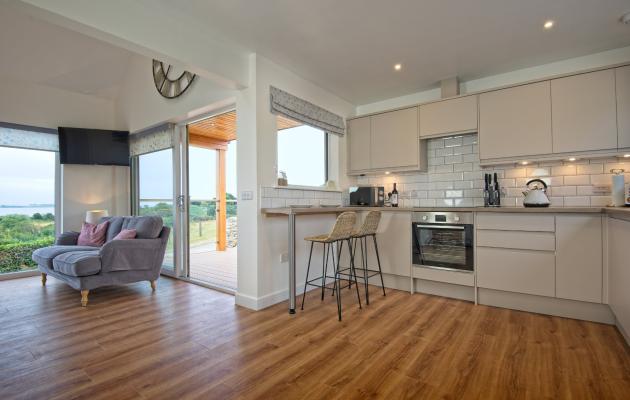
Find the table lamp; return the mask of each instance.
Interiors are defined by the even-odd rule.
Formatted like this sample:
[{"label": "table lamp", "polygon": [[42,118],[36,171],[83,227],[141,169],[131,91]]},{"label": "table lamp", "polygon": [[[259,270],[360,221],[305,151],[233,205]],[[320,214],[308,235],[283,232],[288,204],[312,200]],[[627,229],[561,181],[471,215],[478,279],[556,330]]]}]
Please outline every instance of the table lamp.
[{"label": "table lamp", "polygon": [[103,217],[109,216],[108,215],[108,211],[106,210],[90,210],[86,212],[85,222],[92,224],[98,224],[99,220]]}]

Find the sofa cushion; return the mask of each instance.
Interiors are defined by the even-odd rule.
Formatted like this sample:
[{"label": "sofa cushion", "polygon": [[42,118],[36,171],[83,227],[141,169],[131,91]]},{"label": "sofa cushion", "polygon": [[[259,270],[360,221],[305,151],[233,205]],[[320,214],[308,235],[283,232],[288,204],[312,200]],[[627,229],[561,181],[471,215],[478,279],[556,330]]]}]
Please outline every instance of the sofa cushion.
[{"label": "sofa cushion", "polygon": [[156,216],[126,216],[124,217],[104,217],[99,222],[109,221],[110,223],[106,236],[106,242],[111,241],[123,229],[135,229],[137,233],[136,239],[153,239],[158,237],[161,232],[163,225],[162,217]]},{"label": "sofa cushion", "polygon": [[112,239],[115,240],[124,240],[135,239],[137,235],[137,233],[135,229],[123,229]]},{"label": "sofa cushion", "polygon": [[53,259],[59,255],[65,253],[80,250],[87,250],[92,251],[96,248],[88,246],[64,245],[54,245],[52,246],[46,247],[35,250],[32,255],[32,259],[37,263],[41,265],[45,266],[50,269],[53,269]]},{"label": "sofa cushion", "polygon": [[77,245],[98,247],[102,246],[105,242],[107,230],[109,225],[109,221],[105,221],[97,225],[85,222],[83,224],[77,241]]},{"label": "sofa cushion", "polygon": [[101,258],[98,250],[84,251],[73,251],[64,253],[59,255],[53,259],[53,266],[54,270],[66,275],[78,277],[88,276],[98,274],[101,269]]}]

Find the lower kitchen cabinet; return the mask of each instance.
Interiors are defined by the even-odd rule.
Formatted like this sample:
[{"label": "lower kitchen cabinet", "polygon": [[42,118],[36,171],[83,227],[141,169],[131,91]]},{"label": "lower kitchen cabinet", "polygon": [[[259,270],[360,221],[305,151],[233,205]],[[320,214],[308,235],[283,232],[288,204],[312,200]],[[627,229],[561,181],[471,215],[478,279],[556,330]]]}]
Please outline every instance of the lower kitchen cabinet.
[{"label": "lower kitchen cabinet", "polygon": [[477,247],[477,287],[506,291],[553,297],[555,293],[555,257],[553,252],[499,248]]},{"label": "lower kitchen cabinet", "polygon": [[630,334],[630,264],[628,260],[630,260],[630,221],[622,220],[614,218],[609,218],[608,223],[609,290],[608,299],[609,304],[616,318],[618,325],[625,331],[627,335]]},{"label": "lower kitchen cabinet", "polygon": [[598,303],[602,303],[602,283],[603,277],[602,258],[603,254],[602,247],[602,220],[600,215],[557,215],[556,220],[556,297],[566,299]]}]

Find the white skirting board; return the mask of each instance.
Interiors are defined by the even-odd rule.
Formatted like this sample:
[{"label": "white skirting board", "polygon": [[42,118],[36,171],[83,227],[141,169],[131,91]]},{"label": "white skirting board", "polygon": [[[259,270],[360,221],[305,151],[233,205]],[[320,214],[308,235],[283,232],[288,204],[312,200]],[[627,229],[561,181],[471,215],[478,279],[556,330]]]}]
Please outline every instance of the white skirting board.
[{"label": "white skirting board", "polygon": [[478,288],[478,302],[480,304],[550,315],[596,322],[610,324],[615,324],[615,318],[608,305],[553,298],[526,294]]}]

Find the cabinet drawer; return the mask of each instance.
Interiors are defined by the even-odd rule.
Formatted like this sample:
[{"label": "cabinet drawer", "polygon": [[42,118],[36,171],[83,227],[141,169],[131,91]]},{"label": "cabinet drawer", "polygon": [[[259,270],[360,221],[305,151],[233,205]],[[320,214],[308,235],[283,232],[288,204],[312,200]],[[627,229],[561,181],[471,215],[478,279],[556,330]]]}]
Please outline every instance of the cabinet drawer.
[{"label": "cabinet drawer", "polygon": [[553,215],[521,213],[502,213],[484,212],[477,214],[476,225],[477,229],[503,230],[526,231],[551,232],[555,232],[555,220]]},{"label": "cabinet drawer", "polygon": [[555,257],[553,252],[491,248],[477,248],[477,286],[484,288],[552,297],[555,297]]},{"label": "cabinet drawer", "polygon": [[477,233],[477,246],[481,246],[499,248],[522,249],[532,250],[555,251],[555,236],[553,232],[534,232],[512,231],[486,230],[479,230]]},{"label": "cabinet drawer", "polygon": [[412,271],[414,279],[415,278],[461,285],[470,286],[474,286],[474,274],[469,272],[452,271],[439,269],[413,266]]}]

